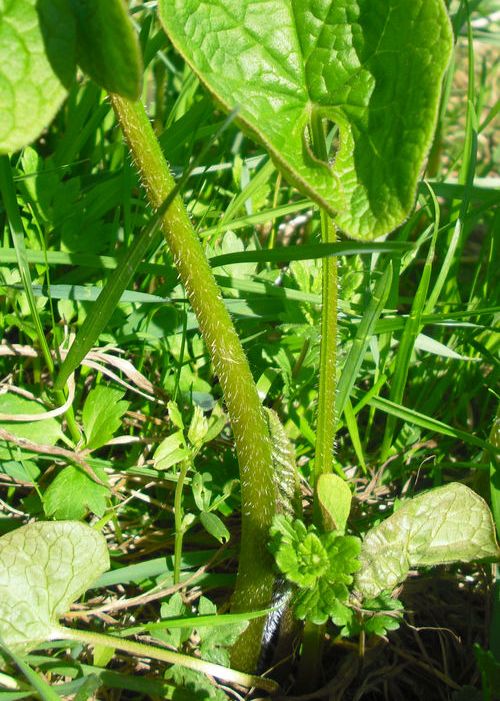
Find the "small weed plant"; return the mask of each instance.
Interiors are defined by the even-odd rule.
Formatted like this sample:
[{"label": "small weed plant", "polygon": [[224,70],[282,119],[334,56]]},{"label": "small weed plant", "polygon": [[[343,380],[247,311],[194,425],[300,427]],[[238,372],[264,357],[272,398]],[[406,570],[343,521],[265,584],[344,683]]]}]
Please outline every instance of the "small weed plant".
[{"label": "small weed plant", "polygon": [[[165,0],[128,6],[121,0],[22,0],[0,3],[0,145],[2,330],[2,362],[20,364],[0,393],[0,457],[6,490],[0,552],[0,644],[5,660],[0,682],[9,698],[92,698],[128,687],[142,698],[225,698],[244,689],[314,691],[329,677],[324,698],[340,698],[370,655],[403,621],[402,585],[414,571],[440,565],[476,563],[474,581],[499,560],[500,487],[496,462],[494,343],[488,325],[496,311],[493,227],[499,216],[486,165],[477,179],[478,135],[492,124],[499,102],[483,115],[489,94],[475,92],[473,13],[488,2],[446,4],[441,0],[206,0]],[[467,39],[468,82],[461,151],[444,157],[447,111],[461,35]],[[498,683],[500,607],[495,599],[490,650],[476,646],[485,698],[494,699]],[[116,650],[147,659],[155,674],[137,679],[117,662]],[[39,647],[54,650],[63,682],[49,685],[49,658],[32,654]],[[346,673],[330,671],[334,644],[350,646]],[[371,495],[401,493],[386,518]],[[75,663],[84,643],[93,650],[89,666]],[[428,460],[433,465],[421,488],[415,464],[425,473]],[[253,237],[243,242],[234,231],[253,227]],[[464,422],[452,404],[467,408]],[[237,574],[226,562],[237,554]],[[71,664],[59,655],[71,646]]]}]

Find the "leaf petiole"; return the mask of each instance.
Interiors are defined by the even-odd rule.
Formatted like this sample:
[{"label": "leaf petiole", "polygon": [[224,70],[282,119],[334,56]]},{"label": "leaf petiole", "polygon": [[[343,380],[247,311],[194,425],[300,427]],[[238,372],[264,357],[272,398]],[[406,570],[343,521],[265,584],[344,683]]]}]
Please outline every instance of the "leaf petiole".
[{"label": "leaf petiole", "polygon": [[249,688],[258,688],[275,694],[279,688],[277,683],[269,679],[245,673],[197,658],[157,647],[104,634],[59,626],[54,629],[53,639],[63,639],[77,641],[92,646],[101,646],[116,649],[142,657],[146,657],[173,664],[179,664],[189,669],[203,673],[229,683],[234,683]]}]

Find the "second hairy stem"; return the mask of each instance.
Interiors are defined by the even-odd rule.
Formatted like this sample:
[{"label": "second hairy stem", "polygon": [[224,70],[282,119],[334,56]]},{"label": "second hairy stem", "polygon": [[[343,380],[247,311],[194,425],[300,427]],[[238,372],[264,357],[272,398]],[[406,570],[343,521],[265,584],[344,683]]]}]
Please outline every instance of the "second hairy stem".
[{"label": "second hairy stem", "polygon": [[[313,508],[315,524],[321,529],[323,528],[316,488],[319,477],[323,474],[332,472],[334,443],[336,422],[335,407],[337,384],[337,325],[338,291],[338,269],[336,256],[322,259],[322,305],[319,390],[314,470],[314,499]],[[306,623],[304,631],[302,654],[297,681],[297,691],[302,692],[317,688],[325,626]],[[313,114],[311,124],[312,147],[318,160],[328,162],[328,154],[323,121],[319,114]],[[332,220],[325,211],[320,210],[322,243],[333,243],[336,239],[336,232]]]},{"label": "second hairy stem", "polygon": [[[273,484],[271,443],[262,407],[246,356],[200,243],[180,197],[176,197],[162,218],[162,228],[181,280],[198,320],[199,326],[221,385],[234,436],[240,469],[242,508],[242,535],[237,583],[233,601],[234,609],[242,611],[263,608],[269,605],[274,581],[271,558],[267,551],[267,539],[275,508],[275,490]],[[175,184],[142,104],[111,94],[112,104],[133,156],[152,206],[157,210],[173,190]],[[263,621],[257,620],[249,625],[238,645],[233,664],[241,669],[252,671],[258,660]]]},{"label": "second hairy stem", "polygon": [[[335,413],[337,358],[337,326],[338,288],[337,257],[323,258],[322,269],[322,306],[319,391],[315,453],[314,482],[315,487],[321,474],[331,472],[333,464],[333,452],[336,420]],[[312,144],[316,157],[323,162],[328,162],[328,154],[322,118],[314,113],[311,124]],[[333,243],[336,239],[335,228],[331,219],[325,211],[320,210],[322,243]]]}]

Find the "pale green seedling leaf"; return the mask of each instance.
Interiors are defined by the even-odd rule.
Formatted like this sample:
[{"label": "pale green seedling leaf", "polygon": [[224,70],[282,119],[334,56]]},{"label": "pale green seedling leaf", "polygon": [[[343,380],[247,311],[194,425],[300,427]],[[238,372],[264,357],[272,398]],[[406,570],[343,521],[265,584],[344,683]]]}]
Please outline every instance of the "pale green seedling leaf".
[{"label": "pale green seedling leaf", "polygon": [[200,520],[206,531],[221,543],[225,543],[229,541],[230,537],[230,533],[220,518],[215,513],[203,511],[200,514]]},{"label": "pale green seedling leaf", "polygon": [[94,450],[106,444],[121,426],[121,420],[129,405],[128,401],[122,401],[123,391],[111,388],[104,385],[100,385],[90,391],[85,402],[82,414],[83,427],[85,432],[87,449]]},{"label": "pale green seedling leaf", "polygon": [[77,59],[80,66],[96,83],[108,91],[136,101],[140,96],[142,83],[142,57],[137,35],[129,19],[125,2],[121,0],[70,0],[77,20]]},{"label": "pale green seedling leaf", "polygon": [[355,587],[363,596],[371,598],[378,596],[383,590],[390,590],[405,579],[411,568],[458,562],[467,562],[500,557],[500,550],[496,540],[493,520],[486,502],[468,487],[459,483],[451,483],[445,486],[437,488],[404,502],[393,515],[368,532],[362,544],[361,557],[361,567],[356,576]]},{"label": "pale green seedling leaf", "polygon": [[0,0],[0,153],[14,152],[35,140],[54,117],[65,97],[75,70],[75,30],[73,16],[65,0]]},{"label": "pale green seedling leaf", "polygon": [[[414,203],[418,176],[432,139],[439,101],[441,80],[451,53],[452,35],[443,0],[231,0],[159,0],[160,18],[171,40],[203,82],[228,111],[237,107],[240,123],[265,146],[280,169],[292,183],[336,217],[337,225],[354,238],[373,238],[391,231],[406,218]],[[339,126],[339,147],[331,166],[316,160],[311,153],[308,128],[314,114]]]},{"label": "pale green seedling leaf", "polygon": [[335,530],[342,534],[344,533],[351,506],[352,496],[351,491],[346,481],[337,475],[331,474],[323,474],[318,478],[317,489],[317,496],[323,520],[324,526],[327,531]]},{"label": "pale green seedling leaf", "polygon": [[68,611],[70,606],[109,566],[109,558],[105,539],[100,533],[83,523],[66,521],[31,523],[0,537],[0,636],[5,644],[14,652],[25,653],[43,642],[60,637],[58,618]]},{"label": "pale green seedling leaf", "polygon": [[[62,520],[78,520],[82,518],[89,512],[101,517],[105,512],[110,491],[104,484],[99,484],[88,476],[82,469],[72,465],[68,465],[61,470],[47,489],[43,497],[44,510],[47,516]],[[102,468],[94,467],[94,471],[99,479],[104,482],[107,478]]]},{"label": "pale green seedling leaf", "polygon": [[156,470],[166,470],[184,460],[191,458],[191,454],[185,447],[185,441],[183,431],[179,430],[166,437],[159,445],[154,454],[153,459],[153,463]]},{"label": "pale green seedling leaf", "polygon": [[208,430],[208,420],[204,415],[203,411],[199,406],[195,406],[194,411],[188,431],[188,441],[194,446],[199,447],[204,441],[204,439]]}]

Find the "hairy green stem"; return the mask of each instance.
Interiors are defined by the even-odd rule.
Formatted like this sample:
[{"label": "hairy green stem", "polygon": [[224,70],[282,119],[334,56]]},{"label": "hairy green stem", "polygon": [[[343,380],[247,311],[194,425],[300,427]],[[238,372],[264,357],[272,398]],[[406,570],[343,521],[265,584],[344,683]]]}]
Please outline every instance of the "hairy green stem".
[{"label": "hairy green stem", "polygon": [[182,506],[183,488],[187,474],[191,465],[189,460],[182,461],[180,472],[177,481],[175,490],[174,501],[175,540],[174,543],[174,565],[173,580],[174,586],[180,582],[181,567],[182,547],[184,532],[182,523],[183,519],[183,510]]},{"label": "hairy green stem", "polygon": [[[322,529],[322,520],[317,499],[316,485],[321,474],[332,472],[334,443],[336,428],[335,408],[337,384],[337,324],[338,290],[337,257],[323,258],[322,267],[322,305],[319,390],[314,470],[314,502],[313,507],[314,521]],[[311,690],[317,687],[321,655],[325,629],[324,625],[307,624],[304,631],[302,655],[298,675],[298,686],[301,691]],[[320,115],[317,113],[312,115],[311,128],[312,146],[317,158],[324,162],[328,162],[328,154],[323,121]],[[323,208],[320,212],[322,243],[335,243],[336,233],[332,220]]]},{"label": "hairy green stem", "polygon": [[278,691],[278,685],[274,681],[244,673],[187,655],[157,647],[117,637],[94,632],[68,628],[60,626],[56,632],[58,638],[76,641],[92,646],[101,646],[124,651],[136,656],[140,656],[158,660],[171,664],[178,664],[182,666],[217,678],[224,681],[241,685],[247,687],[256,687],[272,693]]},{"label": "hairy green stem", "polygon": [[[333,464],[333,452],[336,422],[335,415],[336,386],[337,326],[338,286],[336,257],[323,258],[322,269],[322,308],[319,389],[315,454],[314,481],[315,486],[321,474],[331,472]],[[323,123],[320,115],[314,113],[311,124],[312,145],[317,157],[324,162],[329,161]],[[325,210],[320,210],[322,243],[334,243],[336,239],[336,232],[332,221]]]},{"label": "hairy green stem", "polygon": [[[174,259],[178,272],[196,316],[222,388],[234,436],[240,469],[242,508],[242,532],[238,576],[233,602],[234,610],[239,611],[266,608],[271,600],[274,577],[271,557],[267,550],[268,533],[275,510],[275,493],[273,482],[271,443],[262,407],[247,359],[197,236],[191,224],[181,198],[176,197],[162,219],[162,229]],[[160,207],[174,187],[174,181],[142,104],[112,94],[111,99],[114,109],[140,173],[151,204],[156,209]],[[241,669],[253,670],[258,660],[263,623],[259,620],[250,624],[236,645],[233,663]]]}]

